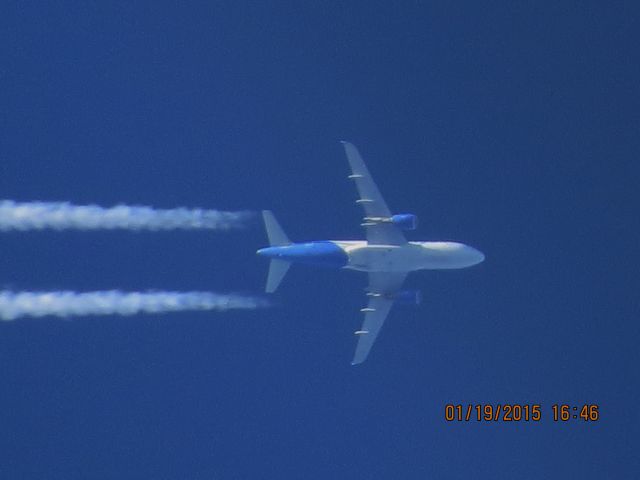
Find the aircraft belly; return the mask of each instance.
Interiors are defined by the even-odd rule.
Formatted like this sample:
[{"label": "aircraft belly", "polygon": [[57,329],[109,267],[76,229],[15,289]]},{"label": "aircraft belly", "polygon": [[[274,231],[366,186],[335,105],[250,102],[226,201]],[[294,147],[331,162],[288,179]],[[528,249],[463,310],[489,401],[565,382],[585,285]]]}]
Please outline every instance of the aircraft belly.
[{"label": "aircraft belly", "polygon": [[360,242],[334,242],[344,250],[348,257],[348,263],[342,268],[370,272],[405,272],[424,269],[440,270],[465,268],[483,261],[485,257],[480,252],[466,245],[454,242],[411,242],[402,246],[380,245],[371,245]]},{"label": "aircraft belly", "polygon": [[416,248],[410,244],[402,247],[377,245],[373,246],[365,245],[346,249],[349,259],[348,263],[344,268],[370,272],[404,272],[423,268],[423,254],[420,248]]}]

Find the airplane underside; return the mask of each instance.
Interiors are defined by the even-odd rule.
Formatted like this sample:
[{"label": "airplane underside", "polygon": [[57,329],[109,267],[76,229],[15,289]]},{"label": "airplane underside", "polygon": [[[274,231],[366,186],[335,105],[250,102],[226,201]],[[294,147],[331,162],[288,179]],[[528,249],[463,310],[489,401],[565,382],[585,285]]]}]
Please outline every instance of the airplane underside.
[{"label": "airplane underside", "polygon": [[365,242],[338,242],[334,242],[339,245],[347,252],[349,259],[348,263],[344,268],[368,272],[409,272],[419,270],[453,269],[464,268],[480,262],[484,257],[481,253],[469,246],[454,242],[409,242],[403,246],[383,245],[370,245]]},{"label": "airplane underside", "polygon": [[363,207],[365,215],[360,224],[366,231],[366,240],[356,241],[317,241],[302,243],[292,243],[284,232],[271,211],[262,211],[270,247],[258,249],[257,254],[270,259],[270,267],[265,290],[270,294],[277,289],[292,263],[300,263],[314,266],[349,269],[368,273],[368,284],[366,288],[367,304],[360,310],[364,317],[362,327],[354,332],[358,339],[352,365],[359,364],[365,361],[393,305],[398,303],[419,304],[421,299],[420,291],[401,289],[409,272],[419,270],[456,269],[469,267],[484,261],[484,255],[474,248],[457,242],[408,242],[403,232],[417,229],[418,217],[411,213],[393,214],[385,202],[355,146],[347,142],[342,142],[352,171],[348,178],[355,182],[359,197],[355,202]]},{"label": "airplane underside", "polygon": [[455,242],[409,242],[402,246],[386,245],[371,245],[364,241],[315,241],[304,243],[293,243],[289,245],[270,247],[258,250],[259,255],[283,261],[323,267],[342,268],[366,272],[408,272],[426,269],[455,269],[468,267],[482,261],[485,257],[474,248]]}]

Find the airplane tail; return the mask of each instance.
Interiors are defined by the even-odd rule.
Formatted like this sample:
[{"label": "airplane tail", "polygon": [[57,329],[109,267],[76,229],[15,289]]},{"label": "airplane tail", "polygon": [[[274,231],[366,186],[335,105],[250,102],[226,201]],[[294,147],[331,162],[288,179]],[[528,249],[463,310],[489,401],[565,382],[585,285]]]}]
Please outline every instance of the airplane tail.
[{"label": "airplane tail", "polygon": [[[262,213],[270,246],[285,246],[291,244],[291,242],[276,219],[272,212],[265,209]],[[271,293],[275,292],[290,267],[290,262],[284,260],[272,259],[270,264],[266,287],[266,292]]]}]

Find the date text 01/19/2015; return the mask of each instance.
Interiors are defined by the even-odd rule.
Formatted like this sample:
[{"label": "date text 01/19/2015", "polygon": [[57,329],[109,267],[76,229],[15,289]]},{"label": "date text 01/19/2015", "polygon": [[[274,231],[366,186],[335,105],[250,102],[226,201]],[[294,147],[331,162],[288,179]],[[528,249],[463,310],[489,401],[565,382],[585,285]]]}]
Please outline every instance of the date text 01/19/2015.
[{"label": "date text 01/19/2015", "polygon": [[[448,422],[458,421],[497,422],[539,422],[543,416],[543,412],[541,404],[455,404],[445,404],[444,418]],[[578,406],[563,404],[554,404],[551,408],[552,417],[553,421],[567,422],[571,420],[598,421],[600,417],[598,404],[585,404]]]}]

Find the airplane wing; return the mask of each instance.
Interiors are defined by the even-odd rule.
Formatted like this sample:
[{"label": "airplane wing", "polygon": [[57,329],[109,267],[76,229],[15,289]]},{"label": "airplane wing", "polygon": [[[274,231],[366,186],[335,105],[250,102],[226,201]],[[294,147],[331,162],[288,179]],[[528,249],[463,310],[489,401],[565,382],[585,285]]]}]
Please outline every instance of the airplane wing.
[{"label": "airplane wing", "polygon": [[[346,142],[342,142],[353,174],[348,177],[355,181],[359,195],[359,199],[355,202],[363,205],[366,217],[390,217],[391,213],[377,187],[357,149],[353,144]],[[401,245],[406,243],[406,239],[400,229],[396,226],[390,223],[379,223],[366,226],[368,244]]]},{"label": "airplane wing", "polygon": [[371,349],[394,302],[392,295],[399,291],[406,277],[408,272],[369,272],[369,285],[368,290],[370,298],[367,308],[363,309],[365,316],[361,329],[355,333],[358,337],[358,341],[352,365],[356,365],[365,361]]}]

